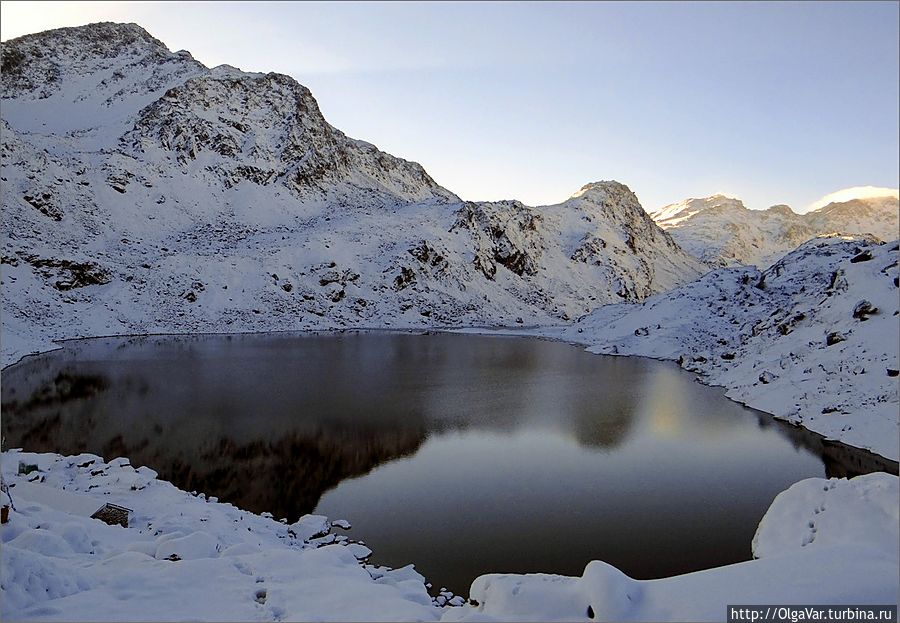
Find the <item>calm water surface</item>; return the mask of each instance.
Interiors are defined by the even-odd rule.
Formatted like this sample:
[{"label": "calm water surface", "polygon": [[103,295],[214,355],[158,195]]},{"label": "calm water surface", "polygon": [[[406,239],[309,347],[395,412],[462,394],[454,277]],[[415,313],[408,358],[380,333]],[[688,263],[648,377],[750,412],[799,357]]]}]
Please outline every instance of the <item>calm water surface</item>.
[{"label": "calm water surface", "polygon": [[294,519],[310,511],[352,521],[351,537],[365,541],[375,552],[371,562],[397,567],[411,562],[435,584],[465,595],[473,578],[488,572],[549,572],[579,575],[588,561],[601,558],[637,578],[659,577],[748,559],[755,527],[776,494],[803,477],[862,473],[897,467],[845,446],[823,443],[819,436],[778,423],[765,414],[741,407],[673,365],[644,359],[596,356],[565,344],[532,339],[436,334],[347,333],[343,334],[158,337],[99,339],[67,343],[62,350],[29,359],[2,372],[3,434],[6,446],[70,454],[87,451],[106,457],[128,456],[134,465],[148,465],[182,489],[202,491],[246,509]]}]

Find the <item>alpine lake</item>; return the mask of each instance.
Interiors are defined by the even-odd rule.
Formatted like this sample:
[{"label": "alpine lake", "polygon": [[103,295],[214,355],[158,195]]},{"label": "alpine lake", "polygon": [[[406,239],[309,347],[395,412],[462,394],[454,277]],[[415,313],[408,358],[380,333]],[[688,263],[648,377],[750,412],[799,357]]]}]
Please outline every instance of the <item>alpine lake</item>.
[{"label": "alpine lake", "polygon": [[374,550],[369,563],[397,567],[412,563],[436,587],[466,595],[475,577],[492,572],[581,574],[588,561],[602,559],[638,579],[658,578],[751,559],[750,543],[760,520],[778,492],[807,477],[848,476],[881,470],[896,472],[897,464],[786,424],[727,399],[722,389],[705,386],[674,364],[639,358],[592,355],[576,346],[541,339],[460,334],[349,331],[332,333],[122,337],[69,341],[56,351],[30,357],[2,371],[3,447],[64,454],[95,453],[107,459],[126,456],[134,466],[147,465],[183,490],[203,492],[252,512],[268,512],[292,522],[308,512],[351,521],[349,536]]}]

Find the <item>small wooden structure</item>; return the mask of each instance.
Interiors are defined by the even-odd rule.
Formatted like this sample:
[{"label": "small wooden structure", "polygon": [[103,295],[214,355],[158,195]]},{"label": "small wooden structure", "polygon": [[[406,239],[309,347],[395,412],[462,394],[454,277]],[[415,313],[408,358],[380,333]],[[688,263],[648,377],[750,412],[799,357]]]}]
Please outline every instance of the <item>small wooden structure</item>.
[{"label": "small wooden structure", "polygon": [[128,520],[131,509],[111,503],[105,503],[102,507],[95,511],[90,518],[101,520],[110,525],[119,525],[126,528],[128,527]]}]

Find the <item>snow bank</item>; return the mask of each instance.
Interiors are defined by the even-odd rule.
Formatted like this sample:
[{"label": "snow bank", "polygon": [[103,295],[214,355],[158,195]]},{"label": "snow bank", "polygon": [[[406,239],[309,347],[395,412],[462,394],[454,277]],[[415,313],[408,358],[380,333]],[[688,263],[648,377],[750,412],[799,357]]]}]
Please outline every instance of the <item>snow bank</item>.
[{"label": "snow bank", "polygon": [[[580,578],[551,575],[483,575],[473,583],[470,599],[478,604],[445,611],[442,621],[523,621],[546,620],[569,621],[605,620],[622,621],[717,621],[726,618],[726,605],[756,603],[849,604],[897,604],[898,568],[898,477],[878,472],[848,480],[807,479],[780,494],[763,519],[753,545],[759,559],[670,578],[635,581],[609,565],[597,561],[589,563]],[[806,539],[811,523],[817,525],[815,547]]]},{"label": "snow bank", "polygon": [[795,554],[803,548],[816,549],[848,544],[872,542],[887,552],[900,552],[897,527],[900,520],[900,506],[898,502],[898,478],[885,473],[873,473],[850,480],[832,479],[826,482],[816,478],[799,481],[777,496],[761,522],[752,543],[754,558],[769,558]]},{"label": "snow bank", "polygon": [[[428,594],[423,577],[410,566],[395,571],[359,562],[366,548],[347,539],[337,543],[326,517],[306,516],[292,526],[179,490],[147,468],[134,469],[124,458],[108,462],[89,454],[71,457],[10,451],[2,454],[2,470],[16,508],[0,530],[3,551],[0,590],[4,620],[313,620],[436,620],[442,611]],[[128,528],[109,525],[72,511],[83,500],[116,503],[134,509]],[[18,461],[39,465],[39,471],[18,475]]]}]

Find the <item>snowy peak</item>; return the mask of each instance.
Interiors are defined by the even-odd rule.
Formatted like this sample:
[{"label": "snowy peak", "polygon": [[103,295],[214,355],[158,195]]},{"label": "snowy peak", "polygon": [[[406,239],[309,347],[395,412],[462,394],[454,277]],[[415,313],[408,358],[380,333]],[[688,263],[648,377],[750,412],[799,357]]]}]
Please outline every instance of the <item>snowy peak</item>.
[{"label": "snowy peak", "polygon": [[848,201],[831,203],[819,209],[803,215],[802,219],[819,233],[866,234],[873,235],[882,240],[888,241],[900,237],[900,203],[896,197],[884,196],[853,199]]},{"label": "snowy peak", "polygon": [[586,184],[562,204],[577,209],[603,213],[609,218],[615,218],[625,216],[635,216],[634,211],[636,207],[640,212],[644,212],[635,194],[626,185],[616,181],[604,181]]},{"label": "snowy peak", "polygon": [[14,130],[57,140],[60,135],[78,135],[84,148],[111,149],[131,124],[136,113],[157,99],[168,89],[208,70],[186,52],[173,53],[137,25],[101,23],[75,28],[64,28],[22,37],[2,43],[3,118]]},{"label": "snowy peak", "polygon": [[900,189],[892,188],[869,186],[857,186],[839,190],[831,193],[814,202],[810,207],[810,211],[815,211],[834,203],[840,203],[849,202],[855,200],[880,199],[892,199],[897,200],[900,196]]},{"label": "snowy peak", "polygon": [[326,122],[311,92],[288,75],[244,72],[226,64],[209,70],[185,52],[173,53],[138,25],[104,23],[25,36],[3,43],[3,117],[12,130],[45,138],[49,146],[62,135],[78,139],[79,149],[117,151],[140,163],[118,159],[110,175],[121,180],[147,177],[136,170],[149,163],[158,171],[173,169],[208,179],[220,187],[229,188],[245,180],[258,185],[280,184],[303,197],[329,198],[348,204],[363,202],[386,204],[423,201],[456,202],[458,197],[436,184],[420,165],[383,153],[367,142],[352,140]]},{"label": "snowy peak", "polygon": [[898,197],[884,196],[882,197],[858,198],[840,202],[833,202],[807,213],[807,217],[812,218],[819,216],[840,215],[850,216],[854,215],[862,217],[886,214],[895,211],[898,205]]},{"label": "snowy peak", "polygon": [[673,226],[702,211],[717,210],[741,210],[746,209],[743,203],[738,199],[721,194],[717,194],[704,198],[691,198],[671,204],[650,212],[650,217],[664,228]]},{"label": "snowy peak", "polygon": [[738,199],[718,195],[703,199],[688,199],[662,208],[651,213],[655,221],[670,233],[679,245],[703,261],[715,266],[726,266],[740,264],[767,266],[800,244],[817,236],[833,234],[857,236],[872,235],[882,240],[894,240],[900,235],[898,231],[898,201],[896,197],[886,196],[860,198],[840,203],[832,203],[805,214],[798,214],[785,204],[776,205],[764,210],[750,210]]},{"label": "snowy peak", "polygon": [[83,26],[62,28],[26,35],[3,42],[4,48],[4,73],[17,67],[7,67],[7,61],[16,58],[23,63],[16,64],[21,66],[38,59],[44,59],[50,62],[71,63],[145,53],[150,50],[168,51],[167,47],[141,27],[134,23],[99,22]]},{"label": "snowy peak", "polygon": [[569,199],[575,199],[580,198],[600,204],[608,202],[611,195],[615,196],[631,192],[627,186],[615,180],[607,180],[588,183],[584,185],[577,191],[570,196]]},{"label": "snowy peak", "polygon": [[785,204],[777,204],[770,207],[766,209],[766,212],[773,215],[777,215],[788,218],[789,218],[797,214],[787,205]]},{"label": "snowy peak", "polygon": [[626,185],[616,181],[603,181],[588,184],[584,186],[561,205],[584,213],[586,218],[599,217],[607,222],[618,226],[628,247],[633,247],[642,243],[650,244],[659,243],[674,249],[676,246],[668,235],[659,228],[642,207],[636,195]]},{"label": "snowy peak", "polygon": [[338,193],[352,200],[359,191],[373,191],[383,202],[458,201],[456,196],[436,184],[420,165],[386,154],[367,142],[350,139],[327,123],[310,91],[291,77],[276,73],[246,73],[229,66],[221,66],[168,90],[160,99],[141,110],[134,127],[119,142],[131,155],[217,178],[227,189],[243,181],[264,185],[277,182],[302,195],[312,192],[322,195]]},{"label": "snowy peak", "polygon": [[115,80],[114,70],[123,63],[138,63],[146,66],[174,61],[193,67],[203,67],[186,52],[173,53],[163,44],[138,25],[103,22],[80,27],[62,28],[24,36],[2,43],[2,79],[4,99],[12,96],[43,99],[69,87],[83,74],[108,71],[107,79]]}]

